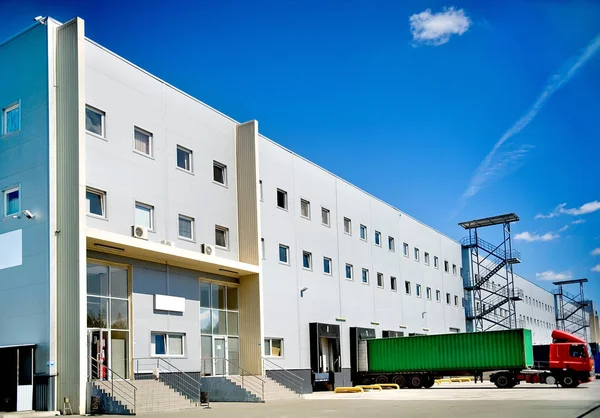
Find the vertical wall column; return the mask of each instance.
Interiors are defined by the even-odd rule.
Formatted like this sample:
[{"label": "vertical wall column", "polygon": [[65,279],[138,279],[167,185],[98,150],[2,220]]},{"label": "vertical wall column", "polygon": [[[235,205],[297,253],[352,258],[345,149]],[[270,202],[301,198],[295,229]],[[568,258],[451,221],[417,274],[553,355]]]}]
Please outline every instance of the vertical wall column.
[{"label": "vertical wall column", "polygon": [[85,329],[86,294],[85,199],[85,126],[84,21],[76,18],[57,28],[56,39],[56,232],[56,253],[57,259],[56,292],[57,350],[56,360],[57,382],[57,409],[63,409],[65,396],[69,398],[73,412],[84,414],[86,401],[86,377],[87,351]]},{"label": "vertical wall column", "polygon": [[[260,200],[258,186],[259,181],[258,152],[258,121],[252,121],[236,126],[236,158],[238,221],[239,261],[259,266],[261,262],[260,251]],[[240,366],[249,372],[259,374],[263,374],[262,357],[263,326],[262,299],[262,282],[260,273],[240,278],[239,299],[240,321],[239,325],[240,341]]]}]

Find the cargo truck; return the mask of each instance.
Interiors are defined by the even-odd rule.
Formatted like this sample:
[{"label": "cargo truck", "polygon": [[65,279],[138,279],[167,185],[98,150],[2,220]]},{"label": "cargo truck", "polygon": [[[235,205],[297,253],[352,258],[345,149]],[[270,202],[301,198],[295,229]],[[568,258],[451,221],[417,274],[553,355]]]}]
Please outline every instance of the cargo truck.
[{"label": "cargo truck", "polygon": [[521,382],[555,384],[564,387],[576,387],[581,383],[589,382],[594,376],[594,363],[589,345],[583,340],[570,334],[556,330],[552,332],[553,343],[536,350],[541,357],[535,361],[531,330],[526,329],[513,330],[387,338],[362,338],[361,332],[351,331],[351,335],[355,340],[355,349],[351,350],[357,357],[351,364],[351,375],[354,384],[396,383],[403,388],[431,388],[435,379],[447,376],[473,376],[483,379],[483,372],[491,372],[490,381],[500,388],[512,388]]}]

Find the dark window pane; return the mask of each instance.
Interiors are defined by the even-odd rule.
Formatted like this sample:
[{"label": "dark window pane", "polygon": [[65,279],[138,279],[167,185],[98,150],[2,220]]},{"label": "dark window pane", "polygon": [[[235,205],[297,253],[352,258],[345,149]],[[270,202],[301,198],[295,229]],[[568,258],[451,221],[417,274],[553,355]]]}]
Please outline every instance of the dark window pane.
[{"label": "dark window pane", "polygon": [[87,297],[87,328],[108,328],[108,299],[101,298],[95,297]]},{"label": "dark window pane", "polygon": [[212,284],[212,308],[219,309],[225,309],[225,303],[226,287],[224,286]]},{"label": "dark window pane", "polygon": [[238,334],[238,313],[236,312],[228,312],[227,315],[228,321],[227,323],[228,335],[232,335],[237,336]]},{"label": "dark window pane", "polygon": [[121,298],[128,298],[128,270],[126,269],[111,267],[110,270],[110,278],[111,296]]},{"label": "dark window pane", "polygon": [[237,310],[238,308],[238,292],[237,288],[233,287],[228,287],[227,290],[227,309],[230,310]]},{"label": "dark window pane", "polygon": [[165,355],[166,353],[166,335],[162,334],[155,334],[152,336],[154,348],[154,354],[159,355]]},{"label": "dark window pane", "polygon": [[98,135],[102,135],[102,115],[92,109],[86,108],[86,130],[93,133]]},{"label": "dark window pane", "polygon": [[211,315],[211,310],[202,308],[200,310],[200,317],[201,333],[204,334],[212,334]]},{"label": "dark window pane", "polygon": [[128,300],[111,299],[111,329],[128,329]]},{"label": "dark window pane", "polygon": [[200,305],[201,307],[210,308],[210,291],[211,293],[210,287],[211,287],[210,283],[200,283]]},{"label": "dark window pane", "polygon": [[226,311],[221,311],[213,310],[212,313],[213,330],[213,334],[218,335],[226,335],[227,330],[226,329]]},{"label": "dark window pane", "polygon": [[100,216],[104,216],[102,200],[103,200],[102,194],[92,192],[90,191],[86,191],[87,211],[88,213]]},{"label": "dark window pane", "polygon": [[108,276],[109,268],[106,266],[91,264],[87,264],[87,293],[91,295],[108,296],[109,286]]}]

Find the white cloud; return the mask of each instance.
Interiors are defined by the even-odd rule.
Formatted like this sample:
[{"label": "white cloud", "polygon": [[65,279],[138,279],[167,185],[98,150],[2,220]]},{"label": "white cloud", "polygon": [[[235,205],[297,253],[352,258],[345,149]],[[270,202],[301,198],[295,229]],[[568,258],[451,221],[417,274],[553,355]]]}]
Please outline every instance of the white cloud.
[{"label": "white cloud", "polygon": [[[479,192],[490,181],[498,179],[506,174],[505,168],[511,168],[510,159],[506,152],[502,152],[501,148],[505,142],[522,131],[534,119],[554,93],[566,84],[576,73],[600,48],[600,34],[598,34],[586,47],[580,54],[571,58],[551,77],[538,97],[526,113],[522,115],[520,119],[503,134],[477,168],[473,174],[465,191],[461,197],[462,203]],[[520,150],[519,157],[520,159],[527,150]]]},{"label": "white cloud", "polygon": [[546,233],[542,235],[536,234],[532,234],[528,232],[524,232],[516,235],[514,239],[519,240],[530,242],[541,241],[551,241],[555,239],[559,238],[559,235],[551,233]]},{"label": "white cloud", "polygon": [[567,225],[563,226],[563,227],[559,229],[559,232],[563,232],[567,230],[568,228],[569,230],[569,225]]},{"label": "white cloud", "polygon": [[540,273],[536,273],[536,277],[540,280],[549,281],[570,280],[573,277],[571,273],[567,271],[558,273],[551,270],[550,270]]},{"label": "white cloud", "polygon": [[597,265],[591,269],[591,271],[596,272],[600,272],[600,264]]},{"label": "white cloud", "polygon": [[421,13],[413,14],[409,19],[411,32],[413,36],[413,41],[417,44],[424,44],[436,46],[447,43],[452,35],[461,35],[469,29],[471,22],[462,8],[457,10],[453,7],[449,7],[442,12],[432,14],[431,9],[427,9]]},{"label": "white cloud", "polygon": [[[589,202],[584,204],[578,208],[566,208],[566,203],[562,203],[557,206],[552,212],[547,215],[541,214],[537,214],[534,219],[544,219],[553,218],[561,215],[562,214],[566,214],[574,216],[578,216],[591,213],[600,210],[600,201],[595,201]],[[576,223],[582,223],[580,222],[573,222]]]},{"label": "white cloud", "polygon": [[585,220],[583,219],[579,219],[574,221],[573,220],[572,224],[581,224],[585,222]]},{"label": "white cloud", "polygon": [[600,248],[594,248],[596,249],[592,250],[591,255],[594,256],[600,255]]}]

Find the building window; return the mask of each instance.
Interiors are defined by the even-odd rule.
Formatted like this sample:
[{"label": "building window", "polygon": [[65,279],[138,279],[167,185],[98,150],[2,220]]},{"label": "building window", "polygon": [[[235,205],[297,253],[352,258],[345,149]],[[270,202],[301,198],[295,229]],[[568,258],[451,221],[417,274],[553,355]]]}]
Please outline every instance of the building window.
[{"label": "building window", "polygon": [[449,306],[451,303],[451,297],[450,293],[446,293],[446,302]]},{"label": "building window", "polygon": [[178,145],[177,148],[177,166],[181,169],[189,172],[193,172],[193,152],[190,150]]},{"label": "building window", "polygon": [[384,283],[383,274],[378,272],[377,275],[377,286],[381,288],[385,287],[384,286]]},{"label": "building window", "polygon": [[406,257],[410,256],[409,255],[409,245],[407,243],[403,243],[403,255]]},{"label": "building window", "polygon": [[184,355],[184,344],[185,334],[157,333],[153,332],[151,342],[152,356],[183,357]]},{"label": "building window", "polygon": [[21,212],[20,205],[20,191],[19,187],[14,187],[9,189],[8,189],[3,192],[4,202],[4,216],[8,217],[9,216],[13,216],[18,214]]},{"label": "building window", "polygon": [[365,284],[369,284],[369,271],[366,269],[362,269],[362,283]]},{"label": "building window", "polygon": [[264,355],[267,357],[283,357],[283,339],[279,338],[264,338]]},{"label": "building window", "polygon": [[449,265],[448,261],[444,261],[444,270],[447,274],[449,271]]},{"label": "building window", "polygon": [[436,290],[436,301],[439,302],[440,302],[441,297],[441,293],[440,290]]},{"label": "building window", "polygon": [[352,234],[351,225],[351,220],[348,218],[344,218],[344,231],[345,233],[350,235]]},{"label": "building window", "polygon": [[86,196],[87,214],[95,215],[101,217],[106,218],[106,205],[105,207],[106,199],[106,194],[104,191],[88,188],[86,190]]},{"label": "building window", "polygon": [[434,266],[435,268],[439,268],[439,260],[437,256],[434,256]]},{"label": "building window", "polygon": [[300,204],[301,202],[301,216],[307,219],[310,219],[310,202],[306,200],[302,199],[301,198]]},{"label": "building window", "polygon": [[395,239],[393,237],[389,236],[388,239],[388,249],[393,252],[395,252]]},{"label": "building window", "polygon": [[428,300],[431,300],[432,296],[432,289],[429,287],[427,287],[426,290],[426,296]]},{"label": "building window", "polygon": [[17,103],[4,109],[2,113],[2,123],[3,129],[2,134],[7,135],[16,132],[20,130],[20,108],[18,103]]},{"label": "building window", "polygon": [[375,231],[375,245],[382,247],[381,246],[381,233],[379,231]]},{"label": "building window", "polygon": [[215,245],[218,247],[226,249],[229,248],[229,232],[228,228],[220,226],[216,225],[218,226],[215,226]]},{"label": "building window", "polygon": [[366,242],[367,238],[367,228],[366,226],[361,224],[360,227],[360,239],[365,240]]},{"label": "building window", "polygon": [[149,156],[152,156],[152,134],[148,132],[137,127],[134,127],[134,150],[139,153]]},{"label": "building window", "polygon": [[86,131],[94,134],[104,138],[105,136],[105,112],[99,110],[90,106],[86,106]]},{"label": "building window", "polygon": [[425,252],[424,255],[424,263],[427,265],[431,264],[430,263],[430,257],[428,252]]},{"label": "building window", "polygon": [[463,269],[461,266],[459,270],[460,272],[460,276],[462,279],[463,275]]},{"label": "building window", "polygon": [[213,178],[214,182],[215,182],[222,185],[227,185],[227,166],[223,164],[216,161],[213,161]]},{"label": "building window", "polygon": [[420,259],[420,254],[419,249],[415,247],[414,250],[414,257],[415,261],[419,261]]},{"label": "building window", "polygon": [[194,218],[183,215],[178,215],[178,230],[179,238],[187,239],[190,240],[194,240]]},{"label": "building window", "polygon": [[456,276],[457,272],[457,267],[454,263],[452,266],[452,274]]},{"label": "building window", "polygon": [[332,261],[330,258],[326,257],[324,257],[323,260],[323,265],[324,273],[328,275],[331,275],[332,273]]},{"label": "building window", "polygon": [[322,224],[326,226],[330,226],[330,211],[327,209],[322,207],[321,213],[322,217]]},{"label": "building window", "polygon": [[138,202],[135,202],[135,225],[142,226],[146,227],[149,230],[154,230],[154,208],[153,206]]},{"label": "building window", "polygon": [[282,209],[287,210],[288,206],[288,199],[287,192],[283,190],[279,189],[277,189],[277,207],[281,208]]},{"label": "building window", "polygon": [[308,270],[312,270],[312,255],[310,252],[304,251],[303,252],[303,268]]},{"label": "building window", "polygon": [[420,284],[416,284],[416,296],[420,298],[421,296],[421,286]]},{"label": "building window", "polygon": [[346,264],[345,267],[345,275],[346,279],[351,280],[353,280],[353,266],[350,264]]},{"label": "building window", "polygon": [[393,292],[397,291],[397,281],[396,277],[391,276],[390,279],[390,287]]},{"label": "building window", "polygon": [[412,294],[411,293],[411,285],[410,281],[405,281],[405,293],[408,295]]},{"label": "building window", "polygon": [[265,243],[265,239],[263,238],[261,238],[261,255],[263,260],[267,259],[266,258]]},{"label": "building window", "polygon": [[458,297],[456,294],[454,297],[454,305],[457,306],[458,306]]},{"label": "building window", "polygon": [[287,264],[289,264],[289,247],[281,244],[279,246],[279,259],[280,263]]},{"label": "building window", "polygon": [[260,197],[260,200],[262,203],[263,199],[263,184],[262,180],[259,180]]}]

